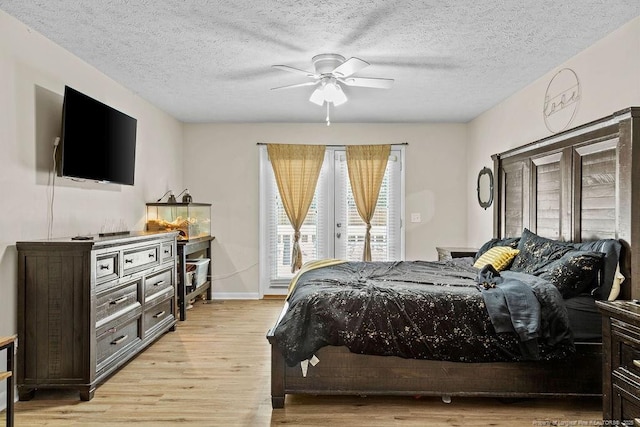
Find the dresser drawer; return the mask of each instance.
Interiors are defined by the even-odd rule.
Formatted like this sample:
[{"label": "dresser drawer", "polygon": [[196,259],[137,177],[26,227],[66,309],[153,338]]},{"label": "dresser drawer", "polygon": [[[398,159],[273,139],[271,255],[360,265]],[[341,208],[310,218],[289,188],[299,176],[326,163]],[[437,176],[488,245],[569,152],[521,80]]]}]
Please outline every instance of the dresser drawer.
[{"label": "dresser drawer", "polygon": [[144,291],[145,303],[153,299],[168,293],[173,294],[175,289],[173,284],[175,272],[174,268],[172,267],[160,272],[146,277],[144,283]]},{"label": "dresser drawer", "polygon": [[118,357],[121,353],[125,352],[131,347],[135,346],[140,340],[140,326],[139,328],[140,315],[129,319],[125,322],[109,328],[97,337],[96,350],[96,362],[98,370],[102,368],[101,364],[107,364],[113,359]]},{"label": "dresser drawer", "polygon": [[624,369],[628,371],[636,376],[640,379],[640,346],[636,347],[629,344],[623,341],[620,345],[620,363],[619,367]]},{"label": "dresser drawer", "polygon": [[138,291],[141,280],[137,280],[122,287],[110,290],[97,295],[96,300],[96,324],[98,327],[112,318],[131,310],[141,305]]},{"label": "dresser drawer", "polygon": [[144,314],[143,325],[144,325],[145,335],[146,336],[147,331],[151,331],[154,327],[170,319],[175,318],[174,309],[174,299],[170,298],[159,304],[147,310]]},{"label": "dresser drawer", "polygon": [[611,324],[613,344],[612,355],[612,370],[618,372],[636,376],[636,381],[640,382],[640,328],[622,321],[616,319],[612,319]]},{"label": "dresser drawer", "polygon": [[163,262],[174,257],[175,253],[175,246],[174,242],[162,242],[161,247],[160,253],[161,255],[161,261]]},{"label": "dresser drawer", "polygon": [[640,420],[640,384],[633,384],[623,380],[616,378],[613,383],[613,396],[612,400],[613,406],[613,416],[614,420],[627,423],[622,425],[636,426],[633,422],[639,422],[635,420]]},{"label": "dresser drawer", "polygon": [[119,257],[119,252],[102,255],[96,258],[95,267],[96,282],[101,283],[110,280],[112,280],[118,277]]},{"label": "dresser drawer", "polygon": [[159,258],[160,245],[155,245],[142,248],[138,248],[123,252],[123,270],[127,274],[159,264],[160,256]]}]

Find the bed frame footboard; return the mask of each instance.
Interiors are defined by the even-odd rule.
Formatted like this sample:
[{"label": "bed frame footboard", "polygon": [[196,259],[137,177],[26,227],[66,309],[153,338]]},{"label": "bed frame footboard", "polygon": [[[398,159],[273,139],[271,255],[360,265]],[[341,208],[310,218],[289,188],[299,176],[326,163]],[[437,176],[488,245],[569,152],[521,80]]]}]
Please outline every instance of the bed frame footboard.
[{"label": "bed frame footboard", "polygon": [[439,396],[446,398],[455,396],[517,398],[576,396],[602,396],[602,360],[601,343],[578,343],[576,355],[569,360],[549,362],[522,362],[466,363],[411,359],[353,354],[345,347],[324,347],[315,354],[320,361],[315,366],[309,365],[305,376],[299,364],[293,367],[286,365],[282,356],[270,333],[268,337],[272,347],[271,378],[272,408],[284,408],[285,394],[342,395],[384,395]]}]

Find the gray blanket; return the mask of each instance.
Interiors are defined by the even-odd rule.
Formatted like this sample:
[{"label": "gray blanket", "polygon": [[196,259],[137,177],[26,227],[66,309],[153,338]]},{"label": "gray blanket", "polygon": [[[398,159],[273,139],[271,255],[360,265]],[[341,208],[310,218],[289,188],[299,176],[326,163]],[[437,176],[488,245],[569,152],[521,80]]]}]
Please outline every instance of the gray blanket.
[{"label": "gray blanket", "polygon": [[478,287],[482,294],[490,319],[497,333],[510,332],[515,332],[520,338],[522,353],[531,359],[538,359],[538,348],[537,339],[540,326],[540,305],[530,285],[518,279],[512,278],[506,280],[489,264],[480,270],[477,277]]}]

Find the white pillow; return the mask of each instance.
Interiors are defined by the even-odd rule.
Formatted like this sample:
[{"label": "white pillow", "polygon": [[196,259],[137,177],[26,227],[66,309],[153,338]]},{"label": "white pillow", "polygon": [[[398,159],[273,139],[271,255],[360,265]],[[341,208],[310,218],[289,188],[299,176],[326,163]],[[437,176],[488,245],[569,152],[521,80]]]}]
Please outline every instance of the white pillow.
[{"label": "white pillow", "polygon": [[614,277],[612,286],[611,291],[608,297],[608,301],[612,301],[616,299],[619,295],[622,282],[624,282],[625,278],[620,272],[620,268],[618,263]]}]

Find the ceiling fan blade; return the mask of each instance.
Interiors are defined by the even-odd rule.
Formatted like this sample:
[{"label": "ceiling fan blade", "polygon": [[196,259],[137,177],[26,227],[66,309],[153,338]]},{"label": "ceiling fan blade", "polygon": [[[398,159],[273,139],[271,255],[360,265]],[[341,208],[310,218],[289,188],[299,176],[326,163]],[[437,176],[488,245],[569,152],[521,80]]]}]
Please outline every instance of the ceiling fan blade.
[{"label": "ceiling fan blade", "polygon": [[308,77],[314,78],[318,78],[319,76],[313,72],[307,71],[293,67],[285,65],[272,65],[273,68],[276,68],[281,70],[304,75]]},{"label": "ceiling fan blade", "polygon": [[296,84],[288,85],[277,87],[271,88],[271,90],[275,90],[292,88],[305,86],[309,86],[318,84],[317,80],[313,82],[307,82]]},{"label": "ceiling fan blade", "polygon": [[333,70],[332,72],[335,76],[340,77],[347,77],[355,73],[371,64],[365,61],[358,58],[352,57],[347,60]]},{"label": "ceiling fan blade", "polygon": [[387,89],[391,87],[395,79],[379,78],[357,77],[340,78],[339,80],[343,83],[348,86],[375,88]]}]

